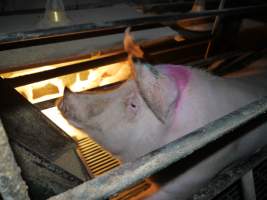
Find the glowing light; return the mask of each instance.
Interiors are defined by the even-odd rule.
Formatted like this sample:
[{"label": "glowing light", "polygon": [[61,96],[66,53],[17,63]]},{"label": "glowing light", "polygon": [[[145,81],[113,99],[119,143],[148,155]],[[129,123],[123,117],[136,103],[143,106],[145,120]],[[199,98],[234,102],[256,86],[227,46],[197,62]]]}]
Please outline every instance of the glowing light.
[{"label": "glowing light", "polygon": [[53,107],[48,109],[42,110],[43,115],[44,114],[50,119],[60,128],[71,137],[75,139],[75,140],[79,140],[88,136],[88,135],[81,130],[77,128],[76,128],[69,124],[67,120],[63,117],[57,107]]},{"label": "glowing light", "polygon": [[59,22],[59,18],[58,13],[57,11],[53,11],[54,20],[55,22]]},{"label": "glowing light", "polygon": [[20,70],[13,72],[9,72],[0,74],[1,77],[4,78],[12,78],[25,75],[32,74],[44,71],[47,71],[53,69],[70,65],[84,62],[89,60],[93,58],[91,57],[89,58],[88,58],[72,61],[50,65],[42,66],[37,68],[33,68]]},{"label": "glowing light", "polygon": [[[47,80],[31,84],[27,85],[28,86],[23,86],[15,88],[19,93],[20,93],[32,103],[36,103],[59,97],[63,95],[64,89],[64,84],[62,80],[57,78],[55,78],[53,79]],[[51,91],[51,86],[54,86],[54,88],[57,88],[53,91]]]},{"label": "glowing light", "polygon": [[[132,70],[128,61],[107,65],[94,69],[87,70],[80,72],[50,79],[48,80],[38,82],[15,88],[21,94],[32,103],[36,103],[60,97],[64,95],[64,88],[67,87],[74,92],[79,92],[113,83],[125,80],[131,76]],[[68,123],[64,118],[56,107],[53,107],[42,111],[43,113],[68,134],[72,137],[79,139],[85,135],[81,130],[75,128]],[[29,74],[37,73],[43,71],[50,70],[55,68],[77,63],[81,63],[88,60],[93,58],[85,58],[87,59],[73,61],[52,65],[31,69],[22,70],[8,73],[0,74],[1,78],[12,78]],[[139,57],[143,57],[143,53],[140,47],[136,44],[134,42],[129,33],[128,32],[125,39],[124,44],[127,49],[128,53]],[[57,21],[58,19],[58,14],[54,11],[54,16]]]},{"label": "glowing light", "polygon": [[[129,66],[127,62],[116,63],[108,65],[94,69],[87,70],[80,72],[63,76],[39,82],[34,83],[19,87],[14,88],[32,103],[36,103],[63,96],[64,88],[67,87],[74,92],[79,92],[113,83],[120,81],[126,80],[130,75],[131,71]],[[14,72],[6,73],[0,75],[3,78],[11,78],[29,74],[35,73],[52,69],[59,67],[84,61],[79,60],[77,61],[73,61],[71,62],[48,66],[44,66],[40,68],[23,70]]]}]

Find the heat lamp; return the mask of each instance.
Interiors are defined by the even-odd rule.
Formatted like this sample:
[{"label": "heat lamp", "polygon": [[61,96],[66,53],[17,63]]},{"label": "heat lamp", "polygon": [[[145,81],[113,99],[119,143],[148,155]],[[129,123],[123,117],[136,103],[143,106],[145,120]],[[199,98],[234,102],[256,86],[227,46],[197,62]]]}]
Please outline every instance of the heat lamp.
[{"label": "heat lamp", "polygon": [[71,21],[66,14],[64,5],[62,0],[47,0],[46,3],[45,12],[43,17],[36,26],[41,29],[56,27],[61,26],[66,26],[70,24],[71,22]]}]

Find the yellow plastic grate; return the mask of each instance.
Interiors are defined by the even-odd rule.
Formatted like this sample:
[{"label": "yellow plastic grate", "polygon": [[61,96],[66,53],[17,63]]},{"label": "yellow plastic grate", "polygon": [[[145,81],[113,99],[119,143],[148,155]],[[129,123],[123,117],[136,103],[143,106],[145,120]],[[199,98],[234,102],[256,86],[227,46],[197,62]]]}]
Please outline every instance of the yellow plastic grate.
[{"label": "yellow plastic grate", "polygon": [[[89,174],[93,177],[100,175],[114,168],[119,166],[121,163],[120,161],[102,147],[95,142],[90,138],[86,137],[82,139],[75,142],[77,142],[77,151],[81,159],[87,168]],[[141,193],[148,190],[150,188],[151,184],[148,180],[144,180],[138,184],[123,191],[110,199],[115,200],[127,200],[132,199]]]}]

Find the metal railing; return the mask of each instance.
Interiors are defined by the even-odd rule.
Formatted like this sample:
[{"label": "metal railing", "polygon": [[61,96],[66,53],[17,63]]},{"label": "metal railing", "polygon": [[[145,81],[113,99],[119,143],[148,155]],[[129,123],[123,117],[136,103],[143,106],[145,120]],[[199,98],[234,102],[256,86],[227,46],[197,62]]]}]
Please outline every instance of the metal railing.
[{"label": "metal railing", "polygon": [[[50,200],[81,199],[104,199],[115,194],[147,177],[148,177],[176,162],[186,157],[210,143],[229,134],[236,134],[232,130],[266,112],[267,112],[267,96],[252,103],[221,118],[207,125],[148,154],[141,157],[134,162],[124,164],[124,165],[92,180],[84,183],[72,189],[58,195],[50,198]],[[155,23],[162,23],[181,19],[201,17],[206,16],[229,15],[239,15],[241,14],[266,12],[267,4],[257,6],[252,6],[236,8],[230,8],[218,10],[212,10],[196,13],[189,13],[173,15],[158,16],[108,22],[101,24],[85,24],[68,27],[32,31],[0,35],[0,49],[13,48],[18,48],[17,44],[24,44],[21,46],[34,45],[35,43],[51,43],[51,42],[75,39],[74,35],[77,35],[76,39],[81,39],[81,37],[90,37],[95,35],[108,34],[118,31],[123,32],[127,26],[155,26]],[[21,199],[28,199],[26,186],[21,177],[14,158],[8,160],[7,154],[12,155],[11,150],[7,141],[4,129],[0,127],[0,152],[2,152],[0,158],[0,192],[3,199],[15,198],[15,194],[19,195]],[[4,167],[8,164],[16,169],[11,171]],[[123,53],[118,56],[119,61],[125,57]],[[58,73],[64,73],[59,70]],[[49,73],[46,77],[50,77]]]},{"label": "metal railing", "polygon": [[[72,189],[58,195],[50,198],[50,200],[71,199],[105,199],[149,176],[167,167],[173,163],[189,155],[210,143],[229,134],[235,134],[233,130],[241,125],[246,123],[260,115],[267,112],[267,96],[260,99],[215,121],[210,123],[203,127],[197,130],[192,132],[184,137],[176,140],[140,158],[134,162],[125,164],[120,167],[90,181],[84,183]],[[0,178],[0,192],[4,200],[9,198],[19,194],[19,199],[29,199],[27,195],[27,189],[25,184],[21,178],[16,164],[14,158],[10,159],[11,151],[3,128],[1,125],[1,135],[0,152],[4,152],[0,158],[1,167]],[[266,153],[250,160],[249,165],[242,166],[244,173],[253,167],[265,158],[266,158]],[[237,176],[232,176],[233,179],[230,183],[237,179],[238,177],[243,175],[239,169]],[[7,165],[12,167],[7,169]]]},{"label": "metal railing", "polygon": [[27,200],[31,199],[29,198],[27,190],[28,188],[26,184],[23,180],[20,174],[21,171],[16,162],[13,153],[9,144],[7,136],[2,123],[1,118],[0,120],[0,173],[0,198],[1,200],[1,195],[4,200],[9,200],[13,199],[20,200]]},{"label": "metal railing", "polygon": [[265,13],[267,8],[267,4],[262,4],[260,5],[252,6],[248,6],[233,8],[228,8],[212,10],[208,10],[200,12],[190,12],[186,13],[156,16],[143,17],[98,23],[98,24],[89,23],[63,27],[30,31],[10,33],[6,34],[0,34],[0,50],[10,49],[28,46],[32,46],[37,45],[51,43],[74,40],[117,33],[122,33],[128,26],[132,27],[132,30],[139,30],[163,26],[162,24],[167,23],[174,22],[178,20],[185,19],[191,19],[201,17],[224,16],[236,16],[252,14],[257,15],[261,13]]}]

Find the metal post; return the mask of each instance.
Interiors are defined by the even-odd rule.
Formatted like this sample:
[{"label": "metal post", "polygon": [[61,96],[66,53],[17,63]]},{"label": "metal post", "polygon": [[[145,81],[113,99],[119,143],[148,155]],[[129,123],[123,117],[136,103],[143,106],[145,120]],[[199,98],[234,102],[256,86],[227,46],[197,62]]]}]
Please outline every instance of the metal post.
[{"label": "metal post", "polygon": [[254,179],[252,170],[251,170],[245,174],[241,179],[242,190],[243,194],[243,199],[246,200],[256,200],[256,196],[255,189]]},{"label": "metal post", "polygon": [[[220,23],[220,20],[221,16],[216,16],[212,29],[211,35],[214,36],[214,35],[217,31]],[[210,41],[207,48],[205,55],[205,58],[208,58],[210,51],[212,47],[212,44],[214,39]],[[226,0],[221,0],[220,3],[218,10],[222,10],[224,7]]]},{"label": "metal post", "polygon": [[20,174],[20,169],[17,165],[14,158],[13,153],[9,145],[7,136],[6,135],[5,131],[2,124],[2,122],[0,119],[0,192],[4,200],[29,200],[27,189],[28,189]]}]

